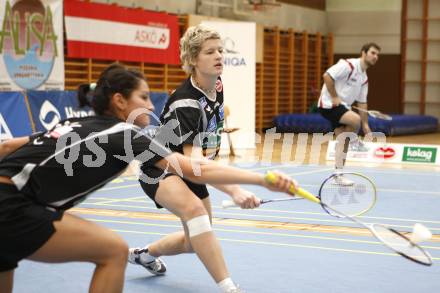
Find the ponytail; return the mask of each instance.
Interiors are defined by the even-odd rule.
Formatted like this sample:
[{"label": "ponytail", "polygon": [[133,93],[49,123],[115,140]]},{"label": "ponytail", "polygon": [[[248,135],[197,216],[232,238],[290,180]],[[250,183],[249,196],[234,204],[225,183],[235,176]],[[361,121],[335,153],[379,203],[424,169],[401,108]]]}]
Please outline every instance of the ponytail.
[{"label": "ponytail", "polygon": [[109,109],[112,96],[116,93],[120,93],[124,98],[128,99],[133,91],[138,87],[141,80],[145,80],[145,77],[139,72],[131,69],[127,69],[123,66],[119,64],[111,64],[101,73],[97,83],[87,84],[83,84],[78,87],[78,99],[81,107],[86,106],[92,107],[97,115],[101,115],[105,113],[105,111]]},{"label": "ponytail", "polygon": [[90,96],[90,90],[91,92],[90,84],[81,84],[80,86],[79,84],[77,91],[77,95],[79,103],[79,106],[82,107],[88,106],[92,107]]}]

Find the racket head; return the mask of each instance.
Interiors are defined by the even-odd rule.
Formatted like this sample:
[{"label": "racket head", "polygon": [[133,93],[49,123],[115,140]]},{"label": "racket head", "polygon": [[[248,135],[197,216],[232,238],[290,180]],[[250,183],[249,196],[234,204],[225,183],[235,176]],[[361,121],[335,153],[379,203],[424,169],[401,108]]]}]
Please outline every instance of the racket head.
[{"label": "racket head", "polygon": [[345,173],[337,173],[330,176],[322,183],[318,193],[318,197],[324,210],[330,215],[341,218],[359,216],[364,214],[373,208],[377,199],[377,192],[375,184],[367,177],[361,174],[357,173],[343,172]]},{"label": "racket head", "polygon": [[417,244],[413,243],[409,238],[397,231],[393,229],[380,224],[372,224],[369,228],[375,237],[392,250],[402,256],[417,263],[428,266],[432,266],[432,259],[428,252],[427,252],[421,247]]},{"label": "racket head", "polygon": [[379,111],[371,110],[367,112],[369,113],[368,114],[372,117],[379,119],[388,120],[388,121],[392,120],[392,117],[389,115],[383,113]]}]

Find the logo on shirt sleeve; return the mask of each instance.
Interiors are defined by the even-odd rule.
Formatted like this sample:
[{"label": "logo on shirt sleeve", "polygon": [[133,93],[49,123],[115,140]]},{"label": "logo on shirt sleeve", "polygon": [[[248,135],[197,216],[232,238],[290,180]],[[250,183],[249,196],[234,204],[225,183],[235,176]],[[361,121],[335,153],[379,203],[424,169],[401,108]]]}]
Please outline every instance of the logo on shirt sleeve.
[{"label": "logo on shirt sleeve", "polygon": [[81,127],[81,126],[78,122],[70,123],[69,121],[65,121],[64,125],[60,124],[56,125],[56,126],[53,130],[49,132],[47,136],[52,138],[57,139],[62,136],[74,130],[74,128]]},{"label": "logo on shirt sleeve", "polygon": [[215,132],[217,128],[217,120],[215,116],[214,115],[210,121],[209,121],[207,129],[207,132]]},{"label": "logo on shirt sleeve", "polygon": [[204,97],[203,97],[199,99],[200,105],[201,103],[202,108],[205,108],[207,104],[206,98]]},{"label": "logo on shirt sleeve", "polygon": [[224,120],[224,106],[225,105],[221,104],[219,110],[219,118],[220,120]]}]

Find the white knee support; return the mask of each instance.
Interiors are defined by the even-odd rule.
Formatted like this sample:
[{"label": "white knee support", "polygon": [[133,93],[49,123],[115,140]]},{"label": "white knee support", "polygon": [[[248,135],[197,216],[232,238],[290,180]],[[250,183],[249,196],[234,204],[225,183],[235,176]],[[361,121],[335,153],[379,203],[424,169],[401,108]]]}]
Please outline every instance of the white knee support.
[{"label": "white knee support", "polygon": [[188,228],[189,233],[189,237],[191,238],[204,233],[212,231],[210,220],[208,215],[203,215],[191,219],[186,222],[186,224]]}]

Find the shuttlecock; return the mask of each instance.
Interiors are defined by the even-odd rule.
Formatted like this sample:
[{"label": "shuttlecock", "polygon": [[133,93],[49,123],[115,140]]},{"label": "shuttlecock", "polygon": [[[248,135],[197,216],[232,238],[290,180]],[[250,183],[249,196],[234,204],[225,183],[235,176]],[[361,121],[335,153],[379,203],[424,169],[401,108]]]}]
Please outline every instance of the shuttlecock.
[{"label": "shuttlecock", "polygon": [[410,238],[411,242],[417,244],[417,243],[425,241],[431,239],[432,235],[431,231],[428,228],[421,224],[417,223],[413,226],[413,229],[412,234]]}]

